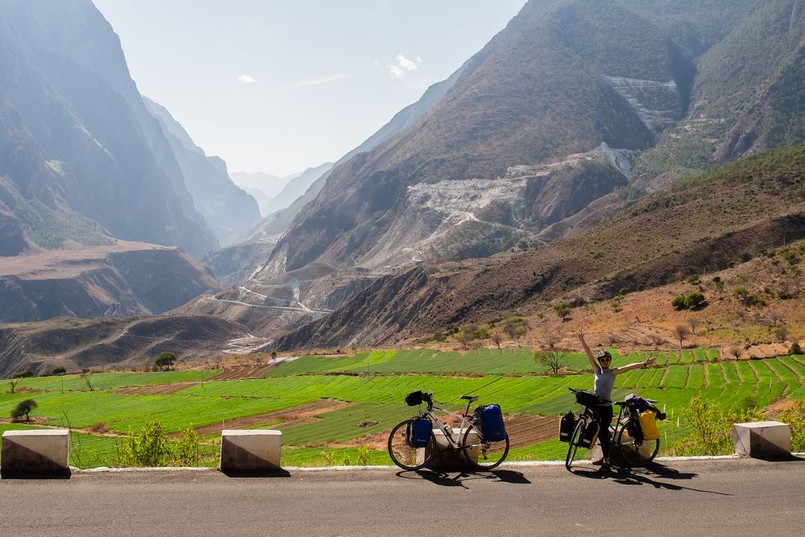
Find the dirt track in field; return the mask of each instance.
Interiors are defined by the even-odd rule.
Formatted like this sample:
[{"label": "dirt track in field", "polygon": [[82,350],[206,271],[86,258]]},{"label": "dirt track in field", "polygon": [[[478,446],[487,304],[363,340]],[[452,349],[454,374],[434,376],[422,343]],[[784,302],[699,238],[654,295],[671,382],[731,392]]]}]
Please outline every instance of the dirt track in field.
[{"label": "dirt track in field", "polygon": [[216,434],[225,429],[241,429],[271,423],[271,428],[277,430],[309,422],[318,415],[346,407],[349,403],[333,400],[324,399],[287,409],[265,413],[227,421],[217,424],[196,428],[196,432],[200,436]]}]

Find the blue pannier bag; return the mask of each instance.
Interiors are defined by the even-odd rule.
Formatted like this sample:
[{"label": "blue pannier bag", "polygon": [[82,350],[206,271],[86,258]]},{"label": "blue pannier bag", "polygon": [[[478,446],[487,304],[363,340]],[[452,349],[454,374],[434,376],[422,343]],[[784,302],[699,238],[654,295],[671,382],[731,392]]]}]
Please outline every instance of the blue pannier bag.
[{"label": "blue pannier bag", "polygon": [[422,448],[428,445],[432,431],[432,426],[430,420],[424,417],[420,417],[410,424],[407,431],[408,443],[411,447],[418,448]]},{"label": "blue pannier bag", "polygon": [[491,404],[482,408],[480,413],[481,421],[481,430],[485,440],[491,442],[503,441],[506,436],[506,432],[501,409],[499,405],[495,404]]}]

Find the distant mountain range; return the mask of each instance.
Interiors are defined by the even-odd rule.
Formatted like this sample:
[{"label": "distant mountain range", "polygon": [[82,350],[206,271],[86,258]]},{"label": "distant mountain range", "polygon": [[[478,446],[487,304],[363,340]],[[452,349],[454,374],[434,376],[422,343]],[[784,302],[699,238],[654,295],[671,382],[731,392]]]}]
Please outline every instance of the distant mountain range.
[{"label": "distant mountain range", "polygon": [[[196,202],[199,190],[182,175],[192,166],[188,155],[175,155],[181,146],[200,164],[205,158],[166,117],[156,120],[129,78],[115,36],[88,1],[55,0],[53,10],[28,2],[0,0],[6,31],[0,32],[0,97],[14,106],[0,106],[0,235],[10,255],[74,241],[103,244],[111,236],[180,246],[205,259],[226,289],[200,295],[174,311],[190,329],[194,319],[220,319],[215,338],[223,347],[228,338],[257,337],[250,348],[302,348],[387,343],[510,313],[606,299],[743,262],[763,251],[803,237],[802,144],[805,140],[805,0],[530,0],[510,23],[462,67],[308,185],[304,195],[275,213],[242,227],[236,244],[214,251],[223,220],[210,224],[230,203]],[[91,91],[105,97],[91,100],[117,113],[102,115],[81,97]],[[90,24],[99,30],[90,42],[75,30]],[[130,201],[136,191],[149,211]],[[128,359],[143,359],[141,346]],[[41,230],[60,230],[55,240]]]}]

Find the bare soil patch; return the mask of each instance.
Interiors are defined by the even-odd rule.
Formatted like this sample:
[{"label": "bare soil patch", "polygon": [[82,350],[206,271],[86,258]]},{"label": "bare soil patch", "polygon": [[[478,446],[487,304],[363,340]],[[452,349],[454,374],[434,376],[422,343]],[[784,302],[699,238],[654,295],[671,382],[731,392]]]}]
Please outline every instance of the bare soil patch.
[{"label": "bare soil patch", "polygon": [[257,379],[262,378],[266,371],[276,366],[273,364],[256,364],[254,365],[239,365],[231,367],[226,367],[218,374],[210,378],[210,380],[227,380],[250,379]]},{"label": "bare soil patch", "polygon": [[116,392],[121,394],[130,395],[157,395],[172,394],[195,385],[199,382],[176,382],[176,383],[153,385],[117,388]]},{"label": "bare soil patch", "polygon": [[271,426],[275,429],[279,430],[311,421],[319,415],[346,407],[351,404],[346,402],[327,399],[323,399],[288,409],[249,416],[234,420],[230,420],[220,424],[215,424],[197,428],[196,431],[199,436],[205,436],[219,433],[225,429],[239,429],[257,426],[265,423],[280,422]]},{"label": "bare soil patch", "polygon": [[553,439],[558,438],[558,434],[560,417],[556,416],[542,416],[524,415],[512,415],[503,417],[510,440],[511,448],[526,446]]}]

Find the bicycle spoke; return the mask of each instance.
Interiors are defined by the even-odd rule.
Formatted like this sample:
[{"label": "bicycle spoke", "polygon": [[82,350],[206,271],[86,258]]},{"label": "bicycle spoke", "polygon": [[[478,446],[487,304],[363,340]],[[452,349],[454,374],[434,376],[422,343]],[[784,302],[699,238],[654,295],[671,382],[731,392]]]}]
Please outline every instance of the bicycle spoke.
[{"label": "bicycle spoke", "polygon": [[474,466],[479,468],[488,470],[496,467],[504,461],[509,451],[510,444],[508,435],[505,435],[504,439],[500,441],[489,441],[484,438],[482,432],[473,426],[468,429],[465,434],[463,439],[464,453],[467,460]]},{"label": "bicycle spoke", "polygon": [[434,447],[435,441],[432,433],[427,446],[423,448],[417,448],[410,446],[406,437],[407,429],[414,420],[405,420],[397,425],[392,431],[389,437],[388,444],[388,452],[395,465],[405,470],[416,470],[425,466],[433,456],[435,452]]}]

